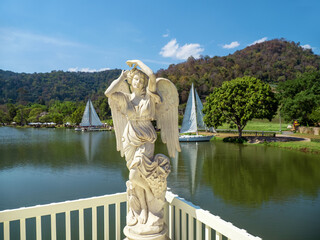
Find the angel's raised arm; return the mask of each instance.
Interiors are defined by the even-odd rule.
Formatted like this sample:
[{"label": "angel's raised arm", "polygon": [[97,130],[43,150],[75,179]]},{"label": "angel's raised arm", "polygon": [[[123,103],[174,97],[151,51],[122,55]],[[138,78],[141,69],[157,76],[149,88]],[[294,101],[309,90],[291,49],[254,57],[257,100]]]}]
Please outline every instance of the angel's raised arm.
[{"label": "angel's raised arm", "polygon": [[118,91],[119,91],[120,87],[124,81],[127,77],[127,75],[128,71],[124,71],[124,69],[121,73],[121,74],[118,79],[114,80],[110,85],[105,92],[105,94],[108,98],[109,97],[114,93]]},{"label": "angel's raised arm", "polygon": [[148,87],[149,91],[154,92],[156,92],[156,77],[152,70],[146,65],[141,61],[139,60],[129,60],[126,62],[130,67],[135,64],[137,65],[135,66],[139,66],[144,73],[149,77]]}]

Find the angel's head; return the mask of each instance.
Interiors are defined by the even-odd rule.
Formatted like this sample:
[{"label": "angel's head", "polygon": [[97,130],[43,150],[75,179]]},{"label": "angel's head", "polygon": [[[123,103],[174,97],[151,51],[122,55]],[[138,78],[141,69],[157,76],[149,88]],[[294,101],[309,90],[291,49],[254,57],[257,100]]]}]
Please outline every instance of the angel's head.
[{"label": "angel's head", "polygon": [[131,69],[127,75],[127,78],[128,82],[131,86],[132,90],[145,90],[146,87],[148,82],[148,78],[147,75],[140,70],[135,68]]}]

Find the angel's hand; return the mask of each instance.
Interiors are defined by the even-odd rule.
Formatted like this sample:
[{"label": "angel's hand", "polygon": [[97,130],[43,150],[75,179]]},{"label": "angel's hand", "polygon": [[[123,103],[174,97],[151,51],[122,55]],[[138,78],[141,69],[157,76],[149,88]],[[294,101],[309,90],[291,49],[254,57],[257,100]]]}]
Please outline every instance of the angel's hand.
[{"label": "angel's hand", "polygon": [[126,61],[126,62],[129,67],[132,67],[132,65],[136,65],[133,67],[135,67],[139,66],[140,60],[130,60]]},{"label": "angel's hand", "polygon": [[127,70],[122,70],[121,74],[119,78],[122,80],[123,80],[127,79],[127,75],[129,71]]}]

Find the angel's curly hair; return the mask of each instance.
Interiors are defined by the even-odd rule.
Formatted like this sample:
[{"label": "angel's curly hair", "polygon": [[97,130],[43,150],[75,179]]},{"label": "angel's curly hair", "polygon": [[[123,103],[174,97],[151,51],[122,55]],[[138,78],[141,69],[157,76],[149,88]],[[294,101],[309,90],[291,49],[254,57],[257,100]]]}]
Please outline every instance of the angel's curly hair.
[{"label": "angel's curly hair", "polygon": [[148,81],[148,76],[142,71],[138,69],[134,68],[130,70],[127,75],[127,80],[130,85],[132,84],[133,77],[136,75],[139,75],[144,81],[143,85],[145,89],[146,85],[147,87]]}]

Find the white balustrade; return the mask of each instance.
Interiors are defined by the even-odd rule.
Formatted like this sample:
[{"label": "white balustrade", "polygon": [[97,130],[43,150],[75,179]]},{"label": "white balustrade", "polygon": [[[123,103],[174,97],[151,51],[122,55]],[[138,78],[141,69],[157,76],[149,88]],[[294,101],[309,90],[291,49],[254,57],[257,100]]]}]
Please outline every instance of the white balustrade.
[{"label": "white balustrade", "polygon": [[[105,240],[111,240],[109,225],[109,217],[115,221],[115,240],[120,240],[122,231],[121,226],[121,203],[126,203],[127,197],[126,193],[120,193],[116,194],[108,195],[103,196],[51,204],[8,210],[0,212],[0,223],[3,223],[3,231],[4,235],[0,237],[0,239],[10,240],[10,222],[20,220],[20,240],[26,240],[26,220],[32,218],[36,218],[36,236],[37,240],[42,239],[42,225],[41,216],[50,216],[51,222],[51,240],[57,239],[57,214],[64,213],[65,219],[65,228],[66,240],[71,239],[71,212],[78,211],[79,215],[79,239],[84,240],[85,232],[85,227],[84,215],[85,209],[91,209],[92,215],[91,219],[92,225],[92,239],[97,240],[98,225],[97,220],[97,207],[103,207],[103,219],[104,233],[103,235]],[[252,236],[245,231],[236,227],[230,223],[223,220],[200,208],[168,191],[166,195],[167,203],[165,209],[165,219],[169,229],[168,233],[168,237],[173,240],[190,240],[194,239],[199,240],[211,240],[212,230],[215,230],[215,239],[222,240],[222,235],[228,239],[241,240],[261,240],[261,238]],[[109,205],[115,205],[115,212],[114,216],[109,216]],[[204,236],[201,235],[204,229]]]}]

